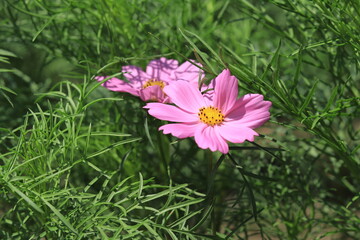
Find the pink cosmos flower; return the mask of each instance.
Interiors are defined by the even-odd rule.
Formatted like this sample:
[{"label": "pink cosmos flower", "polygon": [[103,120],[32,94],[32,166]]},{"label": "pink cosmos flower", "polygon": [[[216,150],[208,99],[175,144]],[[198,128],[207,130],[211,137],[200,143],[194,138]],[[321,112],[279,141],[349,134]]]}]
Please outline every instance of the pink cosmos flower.
[{"label": "pink cosmos flower", "polygon": [[205,149],[209,148],[212,151],[219,151],[225,154],[229,151],[227,141],[235,143],[241,143],[247,140],[254,141],[254,137],[259,135],[253,129],[259,127],[270,118],[269,108],[271,107],[271,102],[263,100],[263,96],[259,94],[248,94],[238,99],[238,86],[237,79],[230,75],[230,70],[226,69],[213,80],[214,90],[212,98],[208,98],[202,94],[197,88],[187,82],[183,81],[175,82],[163,89],[165,93],[176,106],[160,103],[148,103],[144,108],[148,109],[149,114],[159,119],[168,121],[177,122],[161,126],[158,130],[163,130],[163,134],[171,134],[176,137],[181,138],[194,137],[197,144],[200,148]]},{"label": "pink cosmos flower", "polygon": [[[117,78],[111,78],[101,85],[112,91],[122,92],[126,92],[139,97],[144,101],[149,101],[168,102],[168,99],[163,90],[170,82],[179,81],[179,80],[186,81],[197,87],[199,79],[203,78],[203,71],[194,65],[187,61],[179,66],[179,64],[177,60],[163,58],[150,61],[146,68],[146,73],[139,67],[130,65],[122,67],[122,71],[127,79],[127,82]],[[99,81],[105,80],[106,76],[99,76],[95,77]],[[202,65],[198,63],[192,62],[200,66]]]}]

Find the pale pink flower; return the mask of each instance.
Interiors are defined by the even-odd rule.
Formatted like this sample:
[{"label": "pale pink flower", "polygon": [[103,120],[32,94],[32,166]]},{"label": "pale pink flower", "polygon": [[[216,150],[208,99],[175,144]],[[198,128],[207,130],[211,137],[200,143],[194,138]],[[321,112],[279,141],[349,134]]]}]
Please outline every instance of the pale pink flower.
[{"label": "pale pink flower", "polygon": [[[164,87],[170,83],[176,81],[186,81],[197,87],[199,79],[203,78],[203,71],[188,61],[180,65],[177,60],[163,58],[150,61],[146,68],[145,72],[140,68],[136,66],[130,65],[122,67],[122,71],[128,82],[117,78],[111,78],[101,85],[112,91],[122,92],[126,92],[139,97],[144,101],[150,101],[167,102],[168,98],[163,91]],[[102,81],[108,77],[104,76],[95,77],[98,81]],[[199,66],[202,65],[193,61],[191,61]]]},{"label": "pale pink flower", "polygon": [[176,106],[160,103],[148,103],[144,108],[148,109],[150,115],[162,120],[177,122],[161,126],[158,130],[163,130],[163,134],[171,134],[176,137],[181,138],[194,137],[197,144],[200,148],[205,149],[209,148],[212,151],[219,151],[225,154],[229,151],[227,141],[234,143],[241,143],[247,140],[254,141],[254,137],[259,135],[253,129],[259,127],[270,118],[269,108],[271,107],[271,102],[263,100],[263,96],[259,94],[247,94],[238,99],[238,83],[236,78],[230,75],[230,71],[226,69],[213,80],[214,88],[212,99],[202,95],[197,88],[185,81],[179,81],[165,87],[164,91],[167,95]]}]

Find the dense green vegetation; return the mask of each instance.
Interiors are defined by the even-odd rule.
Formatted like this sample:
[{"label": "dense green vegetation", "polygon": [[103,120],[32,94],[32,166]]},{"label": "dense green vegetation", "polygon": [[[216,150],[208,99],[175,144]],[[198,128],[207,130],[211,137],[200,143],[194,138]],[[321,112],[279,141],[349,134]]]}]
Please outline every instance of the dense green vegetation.
[{"label": "dense green vegetation", "polygon": [[[360,130],[360,3],[356,0],[343,1],[339,0],[277,0],[263,1],[249,0],[207,1],[135,0],[58,0],[50,1],[4,0],[0,5],[0,239],[356,239],[360,238],[360,156],[359,152]],[[203,64],[207,80],[212,79],[226,67],[238,78],[240,95],[248,93],[260,93],[273,103],[270,121],[258,130],[261,134],[254,143],[233,144],[229,156],[199,149],[191,138],[180,140],[157,131],[161,122],[148,115],[141,100],[128,94],[111,92],[99,85],[94,76],[119,74],[121,66],[131,64],[144,67],[150,60],[162,56],[182,62],[193,58]]]}]

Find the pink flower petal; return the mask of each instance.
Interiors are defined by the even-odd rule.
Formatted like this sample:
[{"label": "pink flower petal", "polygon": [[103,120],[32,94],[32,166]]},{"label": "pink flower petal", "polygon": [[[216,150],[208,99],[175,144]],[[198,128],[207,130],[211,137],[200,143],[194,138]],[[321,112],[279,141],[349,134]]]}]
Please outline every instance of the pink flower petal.
[{"label": "pink flower petal", "polygon": [[[194,84],[197,88],[198,86],[199,80],[201,80],[204,76],[204,74],[202,70],[188,61],[179,66],[178,68],[171,73],[171,77],[173,81],[182,80],[187,81]],[[192,60],[192,62],[202,67],[202,65]]]},{"label": "pink flower petal", "polygon": [[198,114],[200,108],[206,105],[205,101],[199,90],[191,84],[185,81],[175,81],[166,86],[163,89],[167,96],[168,95],[172,102],[182,109],[189,112]]},{"label": "pink flower petal", "polygon": [[193,137],[198,127],[199,123],[190,123],[186,124],[184,123],[180,123],[178,124],[170,124],[164,125],[159,128],[159,130],[163,130],[163,133],[166,134],[171,134],[176,137],[181,138]]},{"label": "pink flower petal", "polygon": [[233,106],[234,105],[238,95],[238,86],[237,79],[233,76],[230,75],[230,71],[228,69],[224,69],[222,73],[215,78],[214,83],[215,87],[213,101],[214,99],[214,107],[220,108],[219,109],[226,115],[227,113]]},{"label": "pink flower petal", "polygon": [[132,65],[122,66],[122,72],[124,72],[124,75],[132,86],[137,89],[140,90],[144,82],[150,79],[150,75],[149,77],[141,68]]},{"label": "pink flower petal", "polygon": [[214,131],[216,135],[218,140],[220,140],[217,143],[217,150],[223,153],[224,154],[228,153],[229,152],[229,148],[228,144],[225,139],[221,136],[219,127],[218,126],[214,126]]},{"label": "pink flower petal", "polygon": [[254,137],[259,135],[259,134],[250,128],[241,125],[236,122],[223,122],[222,126],[218,126],[220,135],[225,139],[230,142],[237,143],[242,143],[247,140],[250,141],[254,141]]},{"label": "pink flower petal", "polygon": [[167,59],[163,57],[162,58],[150,61],[151,62],[147,65],[146,72],[150,77],[151,78],[168,82],[172,80],[170,76],[172,72],[173,71],[178,68],[178,61],[173,59]]},{"label": "pink flower petal", "polygon": [[169,97],[168,96],[164,94],[165,96],[162,102],[160,103],[173,103]]},{"label": "pink flower petal", "polygon": [[270,114],[269,110],[272,104],[271,102],[263,100],[263,96],[259,94],[248,94],[238,99],[233,107],[226,116],[226,120],[235,121],[243,126],[251,128],[256,128],[260,126],[266,122],[270,118]]},{"label": "pink flower petal", "polygon": [[[112,91],[121,92],[127,92],[133,95],[138,96],[139,96],[139,94],[138,89],[134,88],[133,86],[126,82],[117,78],[110,78],[110,79],[103,83],[102,86]],[[95,79],[100,82],[107,78],[106,76],[99,76],[95,77]]]},{"label": "pink flower petal", "polygon": [[216,128],[208,126],[205,124],[201,124],[203,125],[199,127],[195,133],[195,140],[197,144],[200,148],[205,149],[209,148],[212,151],[219,151],[225,154],[229,151],[228,145],[225,140],[219,133]]},{"label": "pink flower petal", "polygon": [[186,112],[177,107],[171,105],[159,103],[148,103],[144,108],[148,109],[149,114],[161,120],[171,121],[176,122],[195,122],[199,121],[199,119],[197,115]]},{"label": "pink flower petal", "polygon": [[139,97],[144,101],[154,101],[163,102],[165,95],[160,86],[156,85],[152,86],[150,86],[144,89],[141,89],[139,92]]}]

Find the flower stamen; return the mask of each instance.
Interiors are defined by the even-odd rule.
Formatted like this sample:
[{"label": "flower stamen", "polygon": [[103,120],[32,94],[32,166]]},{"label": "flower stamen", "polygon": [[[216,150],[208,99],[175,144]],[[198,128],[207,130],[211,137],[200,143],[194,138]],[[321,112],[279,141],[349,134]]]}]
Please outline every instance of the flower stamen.
[{"label": "flower stamen", "polygon": [[151,86],[160,86],[160,87],[162,90],[165,86],[165,82],[164,82],[160,80],[158,80],[154,78],[153,78],[151,79],[150,79],[143,84],[142,88],[144,89]]},{"label": "flower stamen", "polygon": [[200,108],[198,114],[200,121],[210,126],[219,125],[223,122],[225,118],[221,111],[218,108],[211,106],[207,107],[204,107]]}]

